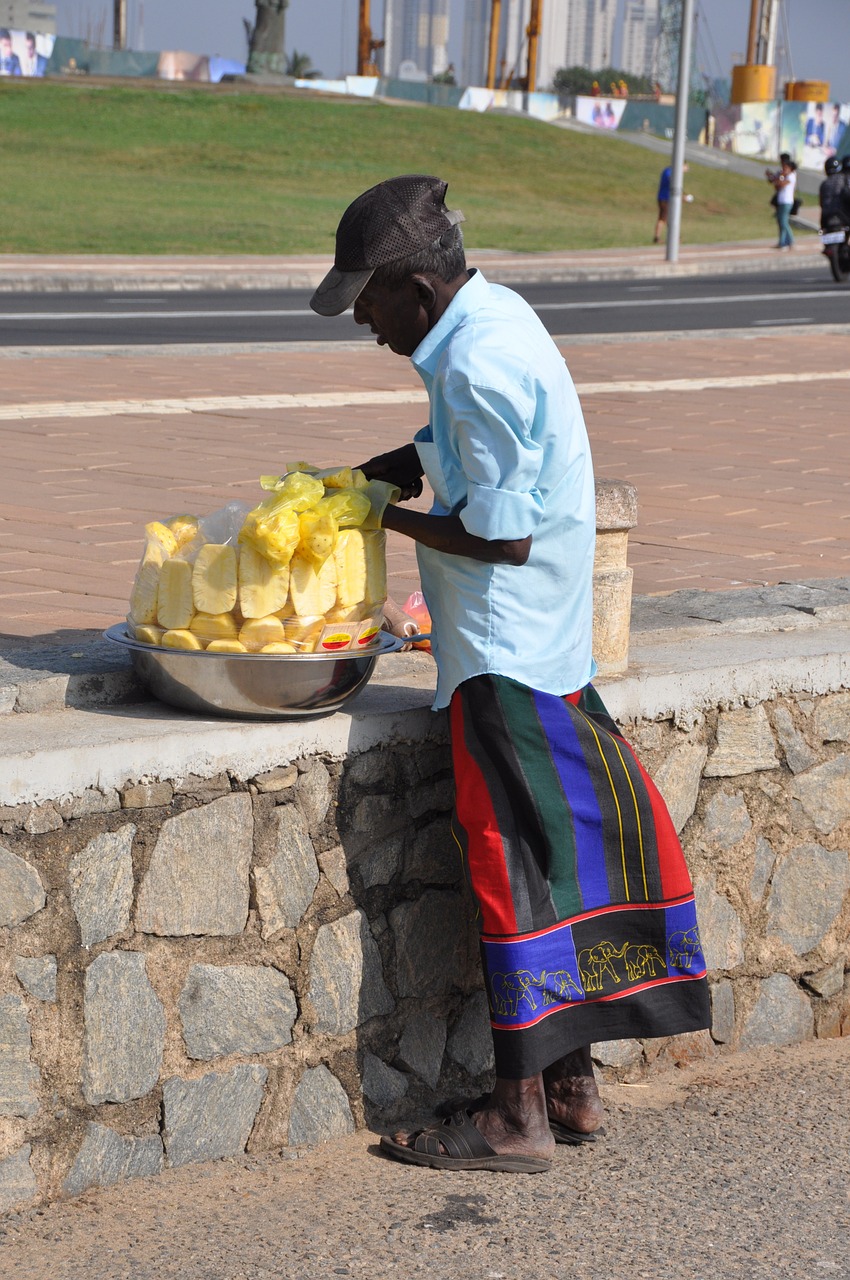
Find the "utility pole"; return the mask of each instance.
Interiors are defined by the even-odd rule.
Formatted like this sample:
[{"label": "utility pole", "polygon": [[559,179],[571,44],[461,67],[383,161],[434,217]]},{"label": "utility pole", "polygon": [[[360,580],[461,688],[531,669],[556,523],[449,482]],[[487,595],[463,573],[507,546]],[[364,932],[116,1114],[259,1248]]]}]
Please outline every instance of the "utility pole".
[{"label": "utility pole", "polygon": [[127,0],[113,0],[114,19],[113,28],[113,50],[125,50],[127,42]]},{"label": "utility pole", "polygon": [[687,122],[689,98],[692,34],[694,10],[694,0],[682,0],[682,21],[680,35],[675,127],[666,249],[666,261],[674,263],[678,261],[679,250],[683,188],[683,171],[687,133]]},{"label": "utility pole", "polygon": [[536,88],[538,52],[538,45],[540,30],[542,0],[531,0],[529,21],[526,31],[528,42],[527,62],[526,91],[530,93],[535,92]]},{"label": "utility pole", "polygon": [[492,0],[489,39],[486,87],[490,89],[496,89],[496,68],[501,18],[501,0]]}]

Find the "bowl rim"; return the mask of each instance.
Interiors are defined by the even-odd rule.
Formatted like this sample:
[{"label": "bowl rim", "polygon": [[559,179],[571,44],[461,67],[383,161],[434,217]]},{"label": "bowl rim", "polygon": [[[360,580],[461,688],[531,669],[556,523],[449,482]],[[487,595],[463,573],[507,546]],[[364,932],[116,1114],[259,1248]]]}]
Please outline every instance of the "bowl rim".
[{"label": "bowl rim", "polygon": [[137,641],[128,634],[126,622],[118,622],[103,631],[103,639],[133,651],[148,654],[159,654],[171,656],[242,662],[260,659],[265,663],[272,661],[325,662],[362,658],[367,659],[399,651],[410,640],[397,637],[380,629],[375,641],[362,648],[311,654],[211,653],[205,650],[188,650],[148,644]]}]

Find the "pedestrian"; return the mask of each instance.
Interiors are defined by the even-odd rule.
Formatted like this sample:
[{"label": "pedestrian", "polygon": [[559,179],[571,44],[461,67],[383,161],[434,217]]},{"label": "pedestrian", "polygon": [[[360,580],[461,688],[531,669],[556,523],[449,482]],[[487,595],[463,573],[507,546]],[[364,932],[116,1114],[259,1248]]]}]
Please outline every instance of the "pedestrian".
[{"label": "pedestrian", "polygon": [[825,178],[819,188],[819,196],[821,231],[836,230],[840,227],[850,225],[850,191],[848,187],[847,176],[842,170],[842,164],[834,155],[825,161]]},{"label": "pedestrian", "polygon": [[411,360],[429,392],[429,422],[411,442],[361,464],[366,476],[396,484],[404,500],[426,476],[435,497],[428,515],[393,504],[374,513],[383,527],[415,540],[423,592],[432,618],[437,680],[434,709],[448,708],[456,795],[452,829],[476,900],[497,1074],[494,1091],[427,1129],[382,1138],[381,1148],[396,1160],[433,1167],[528,1172],[546,1171],[556,1142],[582,1144],[599,1138],[603,1113],[590,1056],[591,1042],[692,1032],[709,1025],[707,989],[690,879],[674,828],[663,802],[590,683],[595,670],[591,649],[595,502],[591,455],[578,397],[560,352],[529,304],[466,265],[459,214],[445,206],[447,183],[434,176],[413,174],[384,181],[359,196],[345,212],[337,230],[335,264],[310,300],[318,314],[337,315],[353,304],[355,323],[370,327],[379,345]]},{"label": "pedestrian", "polygon": [[[672,166],[668,166],[661,172],[657,194],[657,218],[654,230],[653,243],[659,244],[662,226],[666,229],[668,222],[668,214],[671,190]],[[689,204],[694,197],[685,194],[682,198]],[[683,172],[687,172],[689,167],[686,161],[683,165]]]},{"label": "pedestrian", "polygon": [[781,251],[789,251],[793,248],[794,240],[790,225],[790,219],[794,203],[797,177],[796,166],[787,153],[780,155],[780,171],[765,170],[767,179],[775,188],[775,200],[773,201],[779,234],[777,249]]}]

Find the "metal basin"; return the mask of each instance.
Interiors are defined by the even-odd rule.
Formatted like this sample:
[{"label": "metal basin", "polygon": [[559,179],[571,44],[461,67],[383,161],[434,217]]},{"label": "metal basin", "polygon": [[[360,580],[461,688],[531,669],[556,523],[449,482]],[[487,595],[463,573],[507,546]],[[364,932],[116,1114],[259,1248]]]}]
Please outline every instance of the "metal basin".
[{"label": "metal basin", "polygon": [[378,657],[401,649],[404,641],[382,631],[367,650],[318,655],[224,654],[172,649],[138,643],[128,635],[125,622],[106,629],[104,638],[127,649],[134,671],[154,696],[170,705],[201,714],[258,719],[297,719],[335,712],[363,688],[371,676]]}]

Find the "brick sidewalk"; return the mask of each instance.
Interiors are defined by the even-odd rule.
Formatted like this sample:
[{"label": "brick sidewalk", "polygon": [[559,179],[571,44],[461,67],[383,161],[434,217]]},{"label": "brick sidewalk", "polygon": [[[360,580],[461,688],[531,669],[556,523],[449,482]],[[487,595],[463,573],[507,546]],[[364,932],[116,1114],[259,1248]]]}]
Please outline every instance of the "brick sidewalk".
[{"label": "brick sidewalk", "polygon": [[[346,405],[347,394],[393,391],[411,400],[422,388],[408,363],[367,344],[356,347],[282,348],[279,353],[8,356],[1,365],[0,434],[5,464],[0,483],[0,634],[28,636],[107,625],[123,616],[146,519],[183,510],[207,512],[234,498],[259,499],[256,477],[303,456],[320,464],[352,463],[404,441],[426,420],[424,403]],[[629,479],[639,488],[640,524],[630,540],[636,592],[647,595],[691,586],[713,590],[795,579],[846,576],[850,570],[850,434],[847,429],[846,335],[819,332],[735,338],[670,337],[561,344],[583,400],[598,475]],[[61,417],[40,406],[110,401],[183,400],[190,397],[223,398],[225,405],[179,414],[172,410]],[[408,540],[390,536],[391,592],[402,602],[416,583],[415,558]],[[250,394],[303,396],[337,392],[337,403],[254,410],[232,402]],[[809,381],[769,382],[796,372]]]}]

